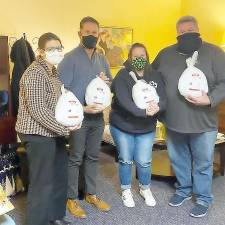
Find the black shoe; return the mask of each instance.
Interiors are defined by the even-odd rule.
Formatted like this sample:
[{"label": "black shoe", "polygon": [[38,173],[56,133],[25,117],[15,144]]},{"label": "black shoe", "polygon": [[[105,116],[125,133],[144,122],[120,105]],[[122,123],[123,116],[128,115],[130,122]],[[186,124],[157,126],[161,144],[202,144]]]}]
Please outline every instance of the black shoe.
[{"label": "black shoe", "polygon": [[200,218],[203,217],[207,214],[209,207],[198,204],[191,210],[190,215],[191,216],[196,218]]},{"label": "black shoe", "polygon": [[64,220],[56,220],[54,221],[50,221],[50,224],[53,225],[69,225],[72,223]]},{"label": "black shoe", "polygon": [[170,198],[169,203],[169,205],[175,207],[181,206],[184,202],[191,199],[191,196],[183,197],[179,195],[175,194]]}]

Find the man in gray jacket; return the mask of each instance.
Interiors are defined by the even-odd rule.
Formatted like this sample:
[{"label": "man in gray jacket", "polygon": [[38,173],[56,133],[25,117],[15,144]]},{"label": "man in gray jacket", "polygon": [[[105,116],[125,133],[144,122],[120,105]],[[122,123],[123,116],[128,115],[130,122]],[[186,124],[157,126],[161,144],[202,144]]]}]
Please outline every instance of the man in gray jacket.
[{"label": "man in gray jacket", "polygon": [[[194,217],[201,217],[205,216],[213,199],[212,192],[213,159],[214,153],[214,147],[216,139],[218,126],[216,108],[221,101],[225,99],[225,54],[220,48],[212,44],[203,41],[201,40],[197,21],[194,17],[186,16],[179,19],[176,26],[177,32],[177,43],[160,51],[153,63],[153,67],[162,73],[168,99],[167,109],[163,119],[167,129],[167,142],[168,150],[173,169],[177,179],[176,192],[169,201],[169,205],[176,207],[181,205],[185,200],[189,200],[194,193],[196,200],[196,206],[191,210],[190,215]],[[178,82],[181,75],[186,68],[186,59],[193,55],[194,51],[198,51],[198,60],[195,66],[201,70],[205,75],[208,82],[209,93],[204,93],[199,97],[182,96],[178,90]]]},{"label": "man in gray jacket", "polygon": [[65,55],[65,57],[58,68],[60,77],[66,88],[67,88],[73,92],[82,104],[84,109],[84,120],[81,128],[75,132],[71,132],[70,139],[70,149],[68,171],[68,196],[67,207],[69,211],[74,217],[81,218],[86,218],[86,212],[81,207],[78,200],[78,179],[80,167],[82,164],[84,168],[85,192],[85,198],[86,202],[94,206],[100,210],[106,212],[110,210],[110,206],[105,202],[96,196],[96,190],[97,166],[99,155],[100,146],[104,129],[103,110],[99,105],[87,105],[85,99],[85,94],[88,84],[97,76],[101,77],[107,84],[112,79],[108,62],[105,57],[96,51],[96,46],[99,35],[99,23],[93,17],[84,17],[80,23],[80,29],[79,33],[80,41],[80,45]]}]

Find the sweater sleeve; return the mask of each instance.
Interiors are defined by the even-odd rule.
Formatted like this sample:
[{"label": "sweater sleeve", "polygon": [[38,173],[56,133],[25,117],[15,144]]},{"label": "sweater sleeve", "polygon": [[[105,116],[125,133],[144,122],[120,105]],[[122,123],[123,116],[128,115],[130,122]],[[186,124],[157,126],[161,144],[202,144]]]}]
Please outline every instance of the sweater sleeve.
[{"label": "sweater sleeve", "polygon": [[211,92],[209,94],[209,98],[211,103],[211,107],[215,107],[221,102],[225,99],[225,54],[223,50],[219,48],[214,49],[216,50],[214,55],[212,65],[215,78],[215,85]]},{"label": "sweater sleeve", "polygon": [[119,72],[114,80],[112,85],[113,87],[113,92],[120,106],[121,107],[126,111],[132,114],[133,116],[147,118],[146,111],[138,108],[135,104],[132,98],[132,86],[131,88],[128,84],[128,81],[123,77],[125,76],[127,76],[120,71]]},{"label": "sweater sleeve", "polygon": [[46,107],[45,100],[46,93],[45,92],[45,82],[44,78],[37,73],[35,73],[29,78],[30,79],[25,81],[24,89],[25,93],[24,92],[26,100],[28,109],[32,117],[43,126],[53,132],[57,134],[62,136],[67,135],[69,134],[69,130],[65,127],[57,122],[55,118],[54,113],[53,111]]}]

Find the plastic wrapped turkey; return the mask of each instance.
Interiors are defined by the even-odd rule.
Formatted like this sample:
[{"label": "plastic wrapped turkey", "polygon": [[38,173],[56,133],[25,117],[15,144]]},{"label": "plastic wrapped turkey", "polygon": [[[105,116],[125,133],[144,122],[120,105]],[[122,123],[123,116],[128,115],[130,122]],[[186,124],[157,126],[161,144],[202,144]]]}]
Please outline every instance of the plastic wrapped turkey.
[{"label": "plastic wrapped turkey", "polygon": [[61,88],[62,95],[59,98],[56,106],[55,113],[55,117],[57,121],[58,122],[63,125],[66,126],[76,126],[80,124],[83,120],[84,116],[83,115],[83,108],[81,104],[74,94],[72,92],[65,89],[63,85]]},{"label": "plastic wrapped turkey", "polygon": [[185,97],[191,96],[192,97],[201,97],[203,92],[208,93],[208,83],[205,75],[201,70],[196,67],[195,66],[196,63],[198,58],[198,53],[199,52],[195,51],[192,56],[186,60],[187,66],[187,67],[182,74],[179,80],[178,85],[178,89],[181,95]]},{"label": "plastic wrapped turkey", "polygon": [[138,108],[143,109],[147,109],[149,105],[150,102],[153,101],[157,103],[159,102],[159,97],[156,91],[155,87],[143,80],[138,80],[134,72],[132,71],[129,73],[136,83],[133,87],[132,90],[132,97],[134,102]]},{"label": "plastic wrapped turkey", "polygon": [[111,92],[109,86],[99,77],[97,77],[91,81],[87,87],[85,96],[86,104],[89,105],[93,105],[93,104],[101,106],[104,109],[108,107],[111,103]]}]

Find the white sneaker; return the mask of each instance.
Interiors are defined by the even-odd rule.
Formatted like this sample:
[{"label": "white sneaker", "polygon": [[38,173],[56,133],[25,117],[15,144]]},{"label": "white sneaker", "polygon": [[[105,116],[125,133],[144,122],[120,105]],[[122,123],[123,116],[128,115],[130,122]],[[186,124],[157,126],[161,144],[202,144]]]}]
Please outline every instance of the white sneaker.
[{"label": "white sneaker", "polygon": [[134,204],[133,196],[130,189],[125,189],[127,190],[122,191],[122,197],[123,203],[125,206],[130,208],[135,207],[135,202]]},{"label": "white sneaker", "polygon": [[149,206],[153,206],[152,207],[156,205],[156,202],[154,198],[150,189],[149,188],[147,189],[140,189],[140,194],[145,200],[145,204]]}]

